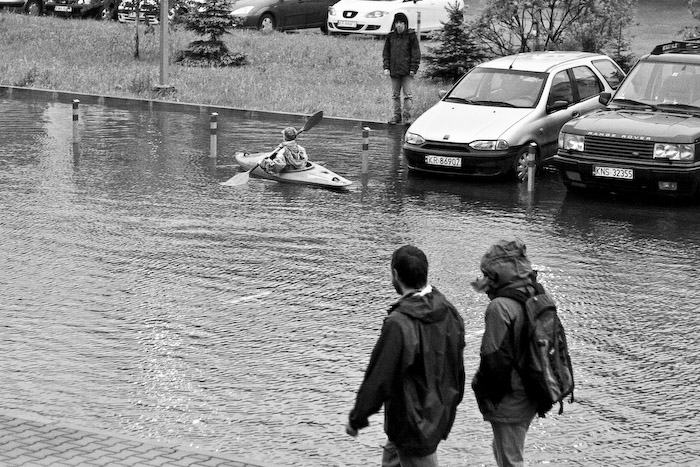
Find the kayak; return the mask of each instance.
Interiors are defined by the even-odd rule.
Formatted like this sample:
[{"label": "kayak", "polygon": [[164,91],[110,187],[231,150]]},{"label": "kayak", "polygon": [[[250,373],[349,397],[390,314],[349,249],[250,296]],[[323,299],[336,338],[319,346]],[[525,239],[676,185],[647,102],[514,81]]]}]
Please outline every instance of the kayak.
[{"label": "kayak", "polygon": [[335,173],[319,164],[309,161],[305,167],[301,169],[286,169],[278,174],[271,174],[262,169],[258,164],[266,157],[273,153],[269,152],[256,153],[238,152],[233,156],[242,169],[246,171],[250,171],[250,176],[260,178],[286,183],[302,184],[328,188],[343,188],[348,186],[353,183],[349,180]]}]

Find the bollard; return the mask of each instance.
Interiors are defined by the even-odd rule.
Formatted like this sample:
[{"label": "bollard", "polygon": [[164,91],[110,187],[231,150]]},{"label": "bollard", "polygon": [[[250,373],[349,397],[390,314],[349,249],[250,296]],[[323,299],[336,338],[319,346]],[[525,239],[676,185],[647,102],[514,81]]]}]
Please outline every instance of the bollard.
[{"label": "bollard", "polygon": [[218,125],[217,121],[218,113],[215,112],[211,114],[210,125],[210,157],[215,158],[217,157],[217,135]]},{"label": "bollard", "polygon": [[363,139],[362,150],[362,174],[366,174],[368,171],[368,159],[369,139],[369,135],[370,127],[364,127],[362,134]]},{"label": "bollard", "polygon": [[73,144],[77,144],[79,139],[78,128],[78,110],[79,100],[75,99],[72,103],[72,109],[73,113],[72,117],[73,125]]},{"label": "bollard", "polygon": [[421,11],[417,12],[417,19],[416,34],[418,41],[418,43],[420,43],[421,37]]},{"label": "bollard", "polygon": [[534,190],[536,161],[535,159],[536,149],[536,143],[531,142],[528,150],[527,163],[528,190],[530,192]]}]

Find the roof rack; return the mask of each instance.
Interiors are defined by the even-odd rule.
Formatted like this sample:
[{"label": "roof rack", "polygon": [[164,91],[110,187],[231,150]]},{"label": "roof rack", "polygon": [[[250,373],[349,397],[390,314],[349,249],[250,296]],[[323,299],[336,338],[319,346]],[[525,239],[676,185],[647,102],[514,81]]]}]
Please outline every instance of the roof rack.
[{"label": "roof rack", "polygon": [[667,53],[700,53],[700,37],[683,40],[677,40],[667,43],[658,45],[652,50],[651,55],[657,55]]}]

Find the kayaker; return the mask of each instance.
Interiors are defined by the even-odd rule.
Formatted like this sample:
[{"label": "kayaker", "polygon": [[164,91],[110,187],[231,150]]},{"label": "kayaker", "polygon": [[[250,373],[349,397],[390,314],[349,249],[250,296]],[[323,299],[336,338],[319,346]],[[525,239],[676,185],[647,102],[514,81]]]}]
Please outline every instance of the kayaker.
[{"label": "kayaker", "polygon": [[296,139],[298,132],[294,127],[287,127],[282,132],[283,138],[283,142],[273,151],[272,155],[262,160],[259,165],[263,169],[268,173],[275,174],[282,172],[284,170],[297,170],[305,167],[308,161],[308,157],[304,148],[296,143]]}]

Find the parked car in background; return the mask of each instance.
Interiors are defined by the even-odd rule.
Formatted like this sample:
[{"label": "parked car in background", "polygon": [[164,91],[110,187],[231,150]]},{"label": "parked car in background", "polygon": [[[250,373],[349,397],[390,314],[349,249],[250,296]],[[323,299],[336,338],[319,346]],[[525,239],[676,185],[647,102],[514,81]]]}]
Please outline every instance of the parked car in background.
[{"label": "parked car in background", "polygon": [[[159,24],[160,20],[160,0],[140,0],[139,11],[139,17],[141,22],[145,22],[149,24]],[[121,0],[117,9],[117,15],[119,22],[126,23],[134,23],[136,20],[136,0]],[[172,1],[169,1],[169,10],[168,17],[169,21],[173,20],[179,15],[185,14],[192,9],[199,6],[196,0],[190,0],[184,1],[180,0]]]},{"label": "parked car in background", "polygon": [[23,13],[36,16],[42,15],[44,11],[44,5],[43,0],[0,0],[0,9],[8,9],[17,11],[21,11]]},{"label": "parked car in background", "polygon": [[562,129],[559,140],[559,150],[553,162],[560,172],[567,189],[579,190],[583,189],[684,198],[700,198],[700,37],[699,39],[675,41],[657,46],[652,52],[639,60],[614,95],[604,94],[599,99],[608,106],[604,109],[568,123]]},{"label": "parked car in background", "polygon": [[46,0],[45,5],[45,13],[66,17],[92,17],[107,20],[117,20],[117,10],[120,0]]},{"label": "parked car in background", "polygon": [[408,18],[410,29],[418,29],[418,18],[420,13],[420,30],[421,34],[442,29],[442,23],[449,21],[448,5],[457,4],[460,9],[462,6],[460,0],[340,0],[331,7],[328,12],[328,33],[333,34],[361,34],[381,36],[387,36],[391,30],[394,19],[397,14],[402,13]]},{"label": "parked car in background", "polygon": [[300,29],[311,28],[321,28],[325,33],[328,8],[338,0],[234,0],[231,15],[241,20],[241,27],[258,29],[263,31]]},{"label": "parked car in background", "polygon": [[527,178],[527,156],[530,143],[536,143],[536,164],[540,165],[556,153],[559,131],[565,123],[573,118],[603,107],[597,98],[601,93],[614,91],[623,79],[624,73],[613,60],[604,55],[590,53],[561,51],[524,53],[495,59],[478,65],[460,79],[436,104],[421,115],[407,130],[404,138],[403,151],[409,170],[450,175],[481,176],[497,176],[513,174],[521,181]]}]

